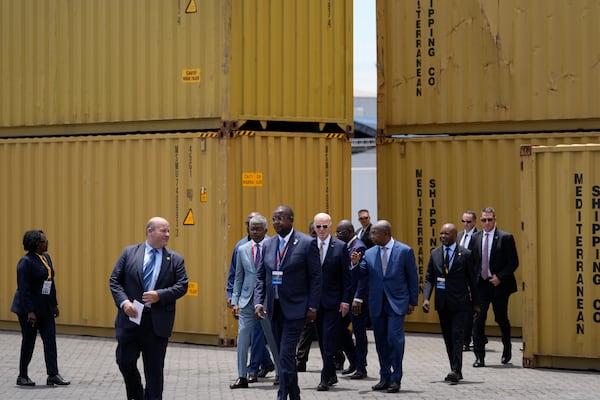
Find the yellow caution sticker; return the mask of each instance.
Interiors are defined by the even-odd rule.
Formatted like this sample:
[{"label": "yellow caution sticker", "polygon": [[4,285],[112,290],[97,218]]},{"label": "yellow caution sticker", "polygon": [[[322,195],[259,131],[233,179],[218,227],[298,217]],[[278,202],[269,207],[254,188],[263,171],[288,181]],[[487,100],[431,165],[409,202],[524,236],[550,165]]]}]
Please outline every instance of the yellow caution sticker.
[{"label": "yellow caution sticker", "polygon": [[197,13],[197,9],[196,2],[195,0],[190,0],[186,8],[185,13]]},{"label": "yellow caution sticker", "polygon": [[186,296],[193,296],[197,297],[199,295],[199,291],[198,286],[199,288],[198,282],[194,282],[190,281],[188,283],[188,289],[186,293]]},{"label": "yellow caution sticker", "polygon": [[245,187],[262,187],[263,185],[263,174],[260,172],[243,172],[242,175],[242,186]]},{"label": "yellow caution sticker", "polygon": [[190,208],[187,213],[185,218],[183,222],[183,225],[195,225],[193,213],[191,208]]},{"label": "yellow caution sticker", "polygon": [[182,72],[182,81],[185,83],[199,83],[200,81],[200,68],[193,68],[189,69],[183,69]]},{"label": "yellow caution sticker", "polygon": [[200,201],[203,202],[207,202],[207,190],[204,186],[201,188],[200,197]]}]

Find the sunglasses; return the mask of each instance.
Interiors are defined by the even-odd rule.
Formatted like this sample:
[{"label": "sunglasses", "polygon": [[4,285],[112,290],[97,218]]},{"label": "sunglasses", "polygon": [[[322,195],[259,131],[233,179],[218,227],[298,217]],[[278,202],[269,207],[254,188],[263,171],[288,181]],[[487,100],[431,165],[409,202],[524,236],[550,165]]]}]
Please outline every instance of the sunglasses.
[{"label": "sunglasses", "polygon": [[368,217],[360,217],[357,219],[361,220],[365,220],[371,218],[367,216]]},{"label": "sunglasses", "polygon": [[471,223],[474,221],[470,220],[461,220],[462,223]]},{"label": "sunglasses", "polygon": [[485,223],[486,222],[491,222],[495,219],[491,218],[482,218],[481,221]]},{"label": "sunglasses", "polygon": [[315,225],[316,230],[317,229],[322,229],[320,228],[326,229],[330,226],[326,224],[322,225]]}]

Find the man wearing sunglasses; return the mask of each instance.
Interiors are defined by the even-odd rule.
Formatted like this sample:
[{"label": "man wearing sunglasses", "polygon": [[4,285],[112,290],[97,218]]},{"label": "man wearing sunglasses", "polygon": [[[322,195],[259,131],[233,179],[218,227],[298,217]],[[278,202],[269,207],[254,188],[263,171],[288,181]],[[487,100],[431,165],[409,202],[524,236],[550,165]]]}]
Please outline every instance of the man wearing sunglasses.
[{"label": "man wearing sunglasses", "polygon": [[[462,215],[461,223],[464,229],[458,233],[457,239],[457,243],[464,248],[470,249],[471,240],[474,234],[478,231],[476,227],[476,212],[471,210],[466,210]],[[471,350],[471,343],[473,324],[473,319],[472,315],[468,315],[465,321],[463,351],[467,351]]]},{"label": "man wearing sunglasses", "polygon": [[473,334],[475,361],[473,367],[485,367],[485,326],[487,314],[490,304],[492,305],[496,321],[500,328],[502,336],[503,350],[500,363],[507,364],[510,360],[512,355],[511,340],[511,326],[508,317],[508,303],[510,295],[518,290],[514,273],[519,264],[517,251],[513,235],[496,227],[496,214],[494,209],[488,206],[482,210],[481,219],[483,230],[478,232],[473,236],[471,249],[476,259],[476,264],[479,275],[480,315],[475,318]]},{"label": "man wearing sunglasses", "polygon": [[371,239],[371,229],[372,225],[371,223],[369,211],[365,209],[358,210],[358,219],[361,225],[361,226],[356,232],[357,237],[364,243],[367,249],[372,247],[375,245]]}]

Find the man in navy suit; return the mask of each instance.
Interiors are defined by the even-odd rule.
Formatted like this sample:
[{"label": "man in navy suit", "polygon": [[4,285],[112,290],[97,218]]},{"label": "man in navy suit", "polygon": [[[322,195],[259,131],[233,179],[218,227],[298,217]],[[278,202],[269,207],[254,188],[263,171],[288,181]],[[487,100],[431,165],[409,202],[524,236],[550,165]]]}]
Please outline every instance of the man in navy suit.
[{"label": "man in navy suit", "polygon": [[479,274],[480,313],[474,322],[473,337],[475,358],[474,367],[485,367],[485,326],[488,310],[491,302],[495,317],[501,331],[503,347],[503,352],[501,358],[501,364],[507,364],[510,360],[512,355],[511,340],[511,326],[508,317],[508,303],[510,295],[517,291],[516,279],[514,273],[519,264],[518,256],[515,241],[512,234],[501,230],[496,227],[496,214],[494,208],[487,207],[482,210],[481,219],[483,230],[476,233],[473,238],[471,248],[476,260],[476,269]]},{"label": "man in navy suit", "polygon": [[277,399],[283,400],[288,398],[292,400],[301,399],[295,360],[295,353],[301,332],[306,322],[312,323],[316,320],[318,307],[320,302],[322,281],[318,250],[311,237],[295,230],[293,226],[294,216],[291,207],[282,205],[275,209],[272,216],[273,226],[277,234],[265,241],[263,256],[257,268],[256,284],[254,296],[255,314],[260,319],[269,318],[280,357],[280,382]]},{"label": "man in navy suit", "polygon": [[[417,269],[413,250],[407,245],[392,239],[391,224],[387,221],[381,220],[371,227],[371,238],[375,246],[367,250],[364,257],[366,263],[370,289],[369,307],[380,366],[380,381],[371,388],[376,391],[386,391],[390,393],[396,393],[400,390],[402,375],[402,365],[405,343],[404,320],[406,315],[412,313],[418,302],[418,284]],[[353,268],[359,263],[360,257],[357,252],[353,252],[351,257]]]},{"label": "man in navy suit", "polygon": [[[140,244],[127,246],[116,263],[109,280],[110,289],[118,310],[115,323],[117,341],[116,360],[125,382],[128,399],[162,399],[164,361],[169,337],[172,333],[175,318],[176,300],[186,293],[188,285],[184,259],[178,254],[166,248],[170,235],[168,220],[160,217],[152,217],[146,225],[146,241]],[[145,394],[137,364],[141,352],[143,356],[146,385]],[[144,304],[139,325],[129,319],[140,317],[134,305],[134,300]]]},{"label": "man in navy suit", "polygon": [[[471,210],[466,210],[462,215],[461,223],[464,229],[459,232],[456,241],[461,247],[471,249],[471,240],[474,234],[478,231],[476,227],[476,212]],[[468,315],[465,321],[463,351],[469,351],[471,348],[471,342],[473,326],[473,315]]]},{"label": "man in navy suit", "polygon": [[[357,266],[351,269],[351,286],[352,306],[351,313],[343,319],[343,326],[346,330],[342,332],[342,345],[346,354],[354,354],[354,358],[349,358],[350,364],[349,368],[341,373],[346,375],[351,374],[349,379],[362,379],[368,376],[366,371],[367,361],[368,342],[367,335],[367,325],[369,320],[368,303],[368,277],[366,273],[366,264],[362,259]],[[356,236],[354,228],[350,220],[341,220],[338,224],[336,230],[336,234],[339,239],[346,243],[347,250],[349,254],[356,252],[362,256],[367,250],[366,245]],[[352,332],[355,338],[355,345],[352,341],[351,333],[347,329],[351,321],[352,325]]]},{"label": "man in navy suit", "polygon": [[317,321],[317,331],[323,364],[321,372],[321,378],[317,391],[327,391],[331,385],[337,383],[336,368],[334,360],[334,354],[336,350],[336,345],[342,332],[342,318],[348,314],[350,308],[351,296],[350,258],[344,242],[331,236],[332,224],[331,216],[325,213],[320,213],[314,216],[314,225],[317,235],[314,242],[319,251],[322,273],[322,292]]},{"label": "man in navy suit", "polygon": [[479,302],[476,275],[472,253],[467,249],[456,244],[457,230],[455,225],[447,223],[440,230],[440,240],[442,245],[432,251],[429,259],[424,286],[423,312],[428,313],[430,309],[430,297],[435,288],[435,308],[438,313],[442,332],[451,369],[450,373],[446,376],[445,381],[455,384],[463,379],[462,367],[465,318],[472,318],[479,313]]}]

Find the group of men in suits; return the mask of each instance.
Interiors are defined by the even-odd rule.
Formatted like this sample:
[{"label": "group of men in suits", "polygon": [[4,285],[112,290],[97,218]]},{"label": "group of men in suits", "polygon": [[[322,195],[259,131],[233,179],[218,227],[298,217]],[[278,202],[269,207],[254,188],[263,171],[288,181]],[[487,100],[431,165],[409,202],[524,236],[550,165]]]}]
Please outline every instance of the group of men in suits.
[{"label": "group of men in suits", "polygon": [[462,379],[462,353],[468,343],[471,325],[474,345],[475,360],[473,367],[485,367],[486,343],[485,327],[489,306],[492,305],[496,320],[501,330],[503,349],[500,361],[503,365],[511,361],[512,354],[510,324],[508,317],[508,303],[510,295],[518,290],[514,273],[519,264],[515,241],[512,235],[496,227],[496,214],[494,208],[486,207],[481,212],[482,231],[477,231],[475,227],[476,215],[474,211],[465,211],[462,218],[463,230],[459,235],[456,226],[450,223],[444,224],[440,230],[440,240],[442,245],[432,251],[427,268],[424,290],[423,311],[428,312],[430,308],[429,300],[434,289],[436,294],[435,305],[439,318],[451,370],[444,380],[454,385]]}]

